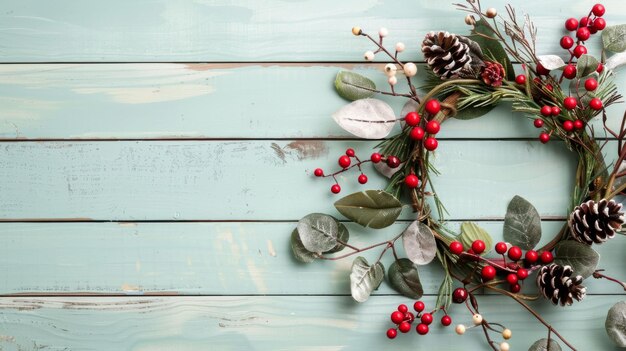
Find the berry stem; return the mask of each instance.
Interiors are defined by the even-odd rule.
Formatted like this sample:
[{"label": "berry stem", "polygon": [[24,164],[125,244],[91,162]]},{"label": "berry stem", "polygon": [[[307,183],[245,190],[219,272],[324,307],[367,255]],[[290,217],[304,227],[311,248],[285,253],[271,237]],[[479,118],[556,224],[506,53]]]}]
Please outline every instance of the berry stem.
[{"label": "berry stem", "polygon": [[621,281],[615,278],[610,277],[601,273],[599,273],[604,271],[604,269],[598,269],[593,273],[593,277],[597,279],[606,279],[613,282],[617,283],[619,285],[626,291],[626,282]]}]

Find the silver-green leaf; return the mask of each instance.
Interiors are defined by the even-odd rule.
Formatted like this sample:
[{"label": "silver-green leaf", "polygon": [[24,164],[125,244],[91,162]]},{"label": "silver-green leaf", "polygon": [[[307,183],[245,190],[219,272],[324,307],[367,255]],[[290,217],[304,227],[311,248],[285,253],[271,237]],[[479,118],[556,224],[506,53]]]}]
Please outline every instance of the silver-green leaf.
[{"label": "silver-green leaf", "polygon": [[299,221],[297,227],[298,232],[303,245],[309,252],[321,253],[335,248],[337,244],[337,239],[339,232],[339,228],[338,221],[333,217],[325,214],[317,213],[313,213],[306,216]]},{"label": "silver-green leaf", "polygon": [[392,108],[385,102],[381,100],[370,98],[357,100],[349,104],[344,106],[334,113],[332,117],[338,125],[348,132],[358,137],[366,139],[378,139],[386,137],[392,130],[396,122],[396,117]]},{"label": "silver-green leaf", "polygon": [[354,300],[358,302],[363,302],[367,300],[373,291],[379,287],[384,278],[384,267],[382,263],[378,262],[372,266],[370,266],[365,258],[359,256],[354,260],[350,276],[351,294]]},{"label": "silver-green leaf", "polygon": [[349,240],[349,232],[346,226],[342,223],[337,221],[338,227],[338,232],[337,237],[338,241],[336,246],[332,249],[328,251],[324,252],[330,254],[338,252],[344,249],[345,247],[346,246],[341,243],[347,243]]},{"label": "silver-green leaf", "polygon": [[304,263],[308,263],[313,262],[316,258],[315,253],[308,251],[303,245],[298,232],[297,229],[294,229],[291,235],[291,246],[294,257],[299,261]]},{"label": "silver-green leaf", "polygon": [[566,64],[560,56],[554,55],[541,55],[537,57],[542,65],[544,67],[549,70],[555,70],[563,68]]},{"label": "silver-green leaf", "polygon": [[403,245],[408,258],[412,262],[419,265],[424,265],[430,263],[435,258],[437,250],[436,241],[432,230],[426,225],[418,221],[414,221],[406,228],[402,235]]},{"label": "silver-green leaf", "polygon": [[353,193],[337,201],[334,205],[339,212],[351,220],[365,227],[370,227],[376,229],[384,228],[394,223],[402,211],[402,205],[399,200],[392,195],[382,190],[369,190],[361,192]]},{"label": "silver-green leaf", "polygon": [[596,270],[600,257],[598,253],[588,245],[576,241],[568,240],[559,242],[555,247],[555,263],[563,266],[568,265],[572,267],[575,275],[581,275],[584,279],[588,277]]},{"label": "silver-green leaf", "polygon": [[490,235],[485,230],[481,228],[476,224],[472,222],[464,222],[461,226],[461,233],[458,238],[465,248],[470,248],[472,244],[475,240],[481,240],[485,243],[486,249],[483,255],[489,252],[491,247],[493,246],[493,241]]},{"label": "silver-green leaf", "polygon": [[541,238],[541,221],[538,212],[532,204],[520,196],[515,196],[509,203],[505,217],[503,233],[504,240],[525,250],[531,250],[537,245]]},{"label": "silver-green leaf", "polygon": [[596,72],[597,68],[598,68],[599,62],[596,58],[590,55],[585,54],[581,56],[578,60],[576,64],[576,74],[578,78],[586,77],[591,74]]},{"label": "silver-green leaf", "polygon": [[423,295],[423,289],[417,269],[411,260],[404,258],[400,258],[391,265],[388,270],[388,276],[390,284],[396,291],[409,298],[416,299],[420,299]]},{"label": "silver-green leaf", "polygon": [[367,98],[372,96],[376,87],[374,82],[366,77],[350,71],[340,71],[337,75],[335,81],[335,87],[339,95],[344,98],[351,101]]},{"label": "silver-green leaf", "polygon": [[622,348],[626,347],[626,301],[620,301],[614,305],[611,309],[609,309],[605,323],[605,328],[608,335],[611,340],[618,346]]},{"label": "silver-green leaf", "polygon": [[[528,350],[529,351],[548,351],[548,341],[547,337],[542,339],[538,340],[534,343],[531,346]],[[550,347],[549,346],[549,351],[562,351],[562,349],[558,343],[555,340],[551,339],[549,343]]]},{"label": "silver-green leaf", "polygon": [[620,24],[622,25],[608,26],[602,31],[602,39],[604,47],[606,50],[614,52],[621,52],[626,50],[626,24]]}]

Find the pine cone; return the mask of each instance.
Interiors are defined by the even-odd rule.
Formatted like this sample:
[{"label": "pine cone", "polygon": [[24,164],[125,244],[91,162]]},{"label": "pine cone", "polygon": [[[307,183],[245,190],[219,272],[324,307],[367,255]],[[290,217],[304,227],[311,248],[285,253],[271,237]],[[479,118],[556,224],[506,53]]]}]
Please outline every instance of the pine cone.
[{"label": "pine cone", "polygon": [[571,305],[574,298],[578,301],[582,301],[586,294],[586,287],[581,285],[583,278],[579,275],[572,278],[573,270],[569,265],[563,266],[554,263],[547,266],[543,266],[539,271],[537,277],[537,284],[544,297],[550,300],[555,305],[560,303],[560,306]]},{"label": "pine cone", "polygon": [[576,207],[570,216],[569,222],[573,238],[582,243],[590,245],[594,243],[600,244],[604,242],[609,238],[613,238],[616,230],[620,230],[625,221],[624,212],[621,211],[623,205],[612,200],[608,201],[603,199],[598,202],[591,200],[587,201]]},{"label": "pine cone", "polygon": [[482,79],[485,84],[490,86],[497,87],[501,86],[505,75],[505,71],[503,66],[500,63],[491,61],[485,61],[485,65],[482,69],[481,76]]},{"label": "pine cone", "polygon": [[478,44],[468,38],[445,32],[430,32],[426,36],[422,44],[422,51],[427,63],[435,74],[442,79],[459,78],[476,78],[480,69],[484,64],[482,60],[482,52]]}]

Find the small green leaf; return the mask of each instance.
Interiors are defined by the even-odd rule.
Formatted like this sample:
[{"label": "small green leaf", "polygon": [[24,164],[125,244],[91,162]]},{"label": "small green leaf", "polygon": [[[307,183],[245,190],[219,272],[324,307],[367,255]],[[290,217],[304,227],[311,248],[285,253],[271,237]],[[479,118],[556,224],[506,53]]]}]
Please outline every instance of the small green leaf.
[{"label": "small green leaf", "polygon": [[303,245],[310,252],[320,253],[331,250],[337,246],[337,239],[339,232],[339,222],[333,217],[325,214],[317,213],[313,213],[306,216],[299,221],[297,227],[298,232]]},{"label": "small green leaf", "polygon": [[332,249],[328,251],[324,252],[330,254],[338,252],[344,249],[345,245],[341,244],[339,241],[346,243],[349,241],[349,232],[346,226],[342,223],[337,221],[338,227],[338,232],[337,237],[338,241],[336,246]]},{"label": "small green leaf", "polygon": [[477,118],[482,116],[486,114],[492,110],[496,105],[488,105],[486,106],[479,106],[475,107],[473,106],[469,106],[458,111],[456,115],[453,116],[453,118],[461,120],[468,120]]},{"label": "small green leaf", "polygon": [[590,276],[595,271],[600,258],[600,255],[588,245],[578,242],[570,240],[562,241],[555,246],[555,263],[563,266],[568,265],[572,267],[575,275],[581,275],[584,279]]},{"label": "small green leaf", "polygon": [[308,263],[313,262],[316,258],[315,253],[308,251],[303,245],[298,232],[297,229],[294,229],[291,235],[291,246],[294,257],[299,261],[304,263]]},{"label": "small green leaf", "polygon": [[531,250],[537,245],[541,238],[541,222],[539,214],[532,204],[520,196],[515,196],[508,205],[507,212],[505,216],[504,227],[503,232],[504,240],[525,250]]},{"label": "small green leaf", "polygon": [[472,222],[464,222],[461,226],[461,233],[457,239],[461,242],[465,248],[470,248],[472,244],[475,240],[481,240],[485,243],[486,249],[483,255],[489,252],[491,247],[493,246],[493,241],[490,235],[485,230],[481,228],[476,224]]},{"label": "small green leaf", "polygon": [[[335,87],[339,95],[344,98],[351,101],[357,100],[370,97],[375,93],[366,89],[377,89],[374,82],[366,77],[350,71],[340,71],[337,75],[335,81]],[[363,90],[363,87],[368,88]]]},{"label": "small green leaf", "polygon": [[626,301],[620,301],[613,306],[608,312],[607,317],[605,323],[605,328],[607,333],[612,341],[618,346],[622,348],[626,347]]},{"label": "small green leaf", "polygon": [[367,300],[373,291],[379,287],[384,278],[384,267],[382,263],[378,262],[372,266],[370,266],[365,258],[359,256],[354,260],[350,276],[351,294],[354,300],[358,302],[363,302]]},{"label": "small green leaf", "polygon": [[382,190],[368,190],[361,192],[353,193],[339,200],[334,204],[337,210],[343,215],[355,222],[365,227],[370,227],[376,229],[384,228],[394,223],[402,211],[402,205],[399,200],[392,195]]},{"label": "small green leaf", "polygon": [[[547,337],[542,339],[538,340],[534,343],[531,346],[528,350],[529,351],[548,351],[548,341]],[[562,351],[561,347],[560,346],[555,340],[551,339],[549,343],[550,347],[549,346],[549,351]]]},{"label": "small green leaf", "polygon": [[388,269],[388,276],[391,286],[397,291],[408,298],[419,299],[423,296],[423,288],[419,278],[418,272],[414,264],[408,259],[402,258],[395,261]]},{"label": "small green leaf", "polygon": [[499,40],[496,37],[493,32],[489,27],[487,23],[483,18],[474,25],[473,33],[468,38],[476,42],[480,47],[486,58],[493,59],[503,65],[505,69],[507,80],[515,80],[515,73],[511,62],[507,54]]},{"label": "small green leaf", "polygon": [[576,67],[576,74],[578,78],[586,77],[591,74],[596,72],[599,62],[597,59],[590,55],[585,54],[580,57],[577,62]]},{"label": "small green leaf", "polygon": [[622,52],[626,50],[626,24],[620,24],[622,25],[609,26],[605,28],[602,32],[602,39],[604,47],[606,50],[614,52]]},{"label": "small green leaf", "polygon": [[402,235],[403,245],[409,260],[418,265],[424,265],[430,263],[435,258],[437,250],[436,240],[432,231],[427,225],[418,221],[414,221],[406,228]]}]

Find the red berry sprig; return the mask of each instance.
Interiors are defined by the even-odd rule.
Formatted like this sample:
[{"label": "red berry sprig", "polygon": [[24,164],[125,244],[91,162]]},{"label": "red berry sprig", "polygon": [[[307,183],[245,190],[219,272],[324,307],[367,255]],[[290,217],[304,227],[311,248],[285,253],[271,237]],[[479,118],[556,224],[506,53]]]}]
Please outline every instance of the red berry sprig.
[{"label": "red berry sprig", "polygon": [[443,311],[444,315],[441,319],[441,324],[444,326],[448,326],[452,324],[452,319],[443,308],[438,309],[428,312],[424,312],[426,307],[423,301],[416,301],[413,306],[416,314],[409,312],[408,307],[404,304],[398,305],[397,309],[391,313],[390,317],[391,321],[397,326],[395,328],[391,328],[386,331],[386,334],[389,339],[393,339],[397,337],[399,331],[402,333],[408,333],[411,329],[414,322],[418,323],[415,329],[418,335],[427,335],[430,329],[429,326],[434,322],[434,315],[439,311]]}]

